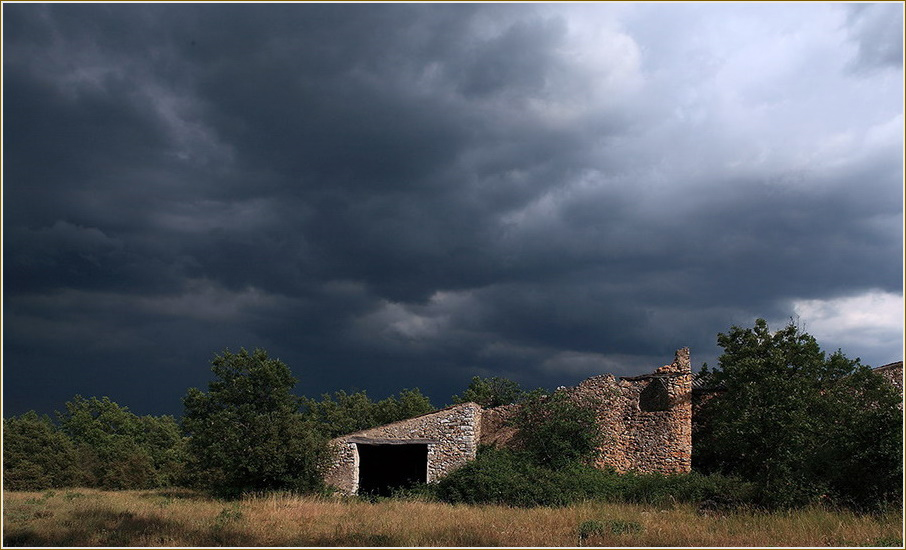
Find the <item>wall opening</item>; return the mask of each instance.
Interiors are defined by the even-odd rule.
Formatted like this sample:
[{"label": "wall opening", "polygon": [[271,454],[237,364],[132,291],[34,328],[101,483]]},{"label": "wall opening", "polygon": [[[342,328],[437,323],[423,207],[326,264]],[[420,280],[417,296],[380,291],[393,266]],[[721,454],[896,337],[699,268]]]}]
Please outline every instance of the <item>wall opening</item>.
[{"label": "wall opening", "polygon": [[411,485],[417,483],[425,483],[427,479],[427,467],[428,445],[416,443],[394,444],[370,444],[358,443],[359,463],[359,494],[370,494],[390,497],[394,489]]},{"label": "wall opening", "polygon": [[670,410],[670,397],[666,386],[663,380],[659,378],[653,378],[640,394],[639,399],[639,409],[646,412],[665,411]]}]

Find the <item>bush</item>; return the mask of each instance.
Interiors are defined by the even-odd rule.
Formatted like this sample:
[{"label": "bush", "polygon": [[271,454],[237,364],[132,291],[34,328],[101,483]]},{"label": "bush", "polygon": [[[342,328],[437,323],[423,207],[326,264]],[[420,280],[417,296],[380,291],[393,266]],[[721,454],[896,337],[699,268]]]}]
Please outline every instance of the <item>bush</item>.
[{"label": "bush", "polygon": [[537,506],[563,506],[586,500],[662,505],[716,501],[728,506],[743,506],[753,503],[757,497],[752,484],[721,475],[704,475],[696,473],[679,475],[616,473],[578,464],[557,471],[537,465],[530,454],[512,450],[483,448],[476,459],[430,486],[435,497],[449,503],[478,504],[495,504],[524,507]]},{"label": "bush", "polygon": [[579,400],[562,392],[557,392],[549,396],[535,396],[525,401],[516,413],[512,423],[518,430],[514,437],[514,444],[526,453],[536,465],[553,469],[562,469],[577,464],[591,464],[597,456],[603,441],[598,425],[596,409],[597,403],[589,399]]},{"label": "bush", "polygon": [[177,422],[170,416],[157,417],[149,416],[139,417],[106,397],[99,399],[95,397],[87,398],[77,395],[65,405],[67,411],[58,414],[62,431],[69,436],[76,446],[76,454],[81,484],[111,489],[136,489],[167,486],[172,486],[180,480],[184,442]]},{"label": "bush", "polygon": [[4,488],[8,490],[35,490],[66,486],[77,480],[77,453],[73,442],[46,417],[40,417],[32,410],[20,416],[3,420],[3,474]]}]

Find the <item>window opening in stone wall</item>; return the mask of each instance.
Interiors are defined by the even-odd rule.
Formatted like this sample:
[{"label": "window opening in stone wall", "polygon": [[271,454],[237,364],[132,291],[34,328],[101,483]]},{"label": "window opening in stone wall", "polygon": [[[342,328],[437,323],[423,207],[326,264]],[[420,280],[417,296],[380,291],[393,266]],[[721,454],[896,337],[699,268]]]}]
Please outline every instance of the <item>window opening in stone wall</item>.
[{"label": "window opening in stone wall", "polygon": [[659,378],[653,378],[639,395],[639,409],[646,412],[665,411],[670,409],[670,397],[666,386],[663,380]]},{"label": "window opening in stone wall", "polygon": [[359,494],[369,494],[383,496],[391,496],[394,489],[427,482],[427,466],[428,444],[367,444],[357,443],[359,458]]}]

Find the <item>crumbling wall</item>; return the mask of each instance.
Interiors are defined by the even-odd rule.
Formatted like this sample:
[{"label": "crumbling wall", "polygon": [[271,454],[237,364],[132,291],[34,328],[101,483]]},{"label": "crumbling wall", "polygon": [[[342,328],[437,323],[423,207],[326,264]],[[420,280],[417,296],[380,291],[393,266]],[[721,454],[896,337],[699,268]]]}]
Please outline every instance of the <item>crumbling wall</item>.
[{"label": "crumbling wall", "polygon": [[892,363],[875,368],[874,371],[882,376],[887,380],[903,394],[904,385],[903,380],[903,361]]},{"label": "crumbling wall", "polygon": [[[611,468],[619,472],[635,471],[639,472],[684,473],[691,471],[692,433],[692,375],[688,347],[677,350],[673,363],[662,367],[650,374],[634,377],[616,377],[610,374],[594,376],[573,387],[559,389],[581,400],[595,403],[599,427],[603,442],[596,465],[601,468]],[[507,422],[517,410],[515,405],[486,410],[483,415],[481,437],[481,444],[505,446],[510,444],[515,431]]]},{"label": "crumbling wall", "polygon": [[509,424],[514,415],[519,409],[519,405],[504,405],[496,407],[482,410],[480,426],[480,445],[486,445],[498,447],[504,447],[509,445],[517,430]]},{"label": "crumbling wall", "polygon": [[[594,402],[603,442],[597,466],[623,472],[685,473],[691,471],[692,429],[692,376],[688,347],[676,351],[674,362],[647,375],[617,378],[609,374],[592,377],[571,388],[559,388],[582,402]],[[417,444],[427,446],[426,481],[435,481],[475,458],[479,443],[500,446],[511,445],[516,430],[509,422],[518,410],[518,405],[510,405],[484,410],[475,403],[466,403],[410,419],[342,436],[331,441],[336,451],[335,460],[324,477],[327,483],[346,493],[356,493],[359,487],[360,445]]]},{"label": "crumbling wall", "polygon": [[335,459],[325,475],[325,482],[343,492],[353,494],[357,492],[359,484],[359,461],[358,444],[394,444],[415,443],[427,445],[428,453],[426,478],[428,482],[436,480],[475,458],[481,429],[481,407],[474,403],[465,403],[413,418],[345,435],[330,441],[335,450]]},{"label": "crumbling wall", "polygon": [[598,467],[611,468],[619,472],[632,472],[685,473],[691,471],[692,433],[692,413],[691,392],[692,376],[688,347],[676,351],[674,362],[646,375],[616,378],[612,374],[593,377],[566,391],[595,398],[599,401],[598,418],[604,443],[597,462]]}]

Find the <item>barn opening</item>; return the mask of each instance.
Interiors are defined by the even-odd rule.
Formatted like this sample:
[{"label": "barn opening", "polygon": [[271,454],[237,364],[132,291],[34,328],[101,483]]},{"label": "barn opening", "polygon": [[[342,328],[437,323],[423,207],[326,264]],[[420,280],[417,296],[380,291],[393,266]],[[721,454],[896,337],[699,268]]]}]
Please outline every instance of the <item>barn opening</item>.
[{"label": "barn opening", "polygon": [[370,494],[390,497],[394,489],[427,482],[428,445],[424,443],[397,443],[389,444],[367,443],[357,443],[359,458],[359,494]]}]

